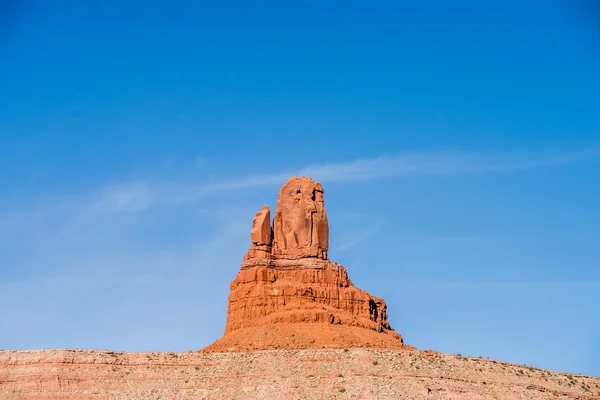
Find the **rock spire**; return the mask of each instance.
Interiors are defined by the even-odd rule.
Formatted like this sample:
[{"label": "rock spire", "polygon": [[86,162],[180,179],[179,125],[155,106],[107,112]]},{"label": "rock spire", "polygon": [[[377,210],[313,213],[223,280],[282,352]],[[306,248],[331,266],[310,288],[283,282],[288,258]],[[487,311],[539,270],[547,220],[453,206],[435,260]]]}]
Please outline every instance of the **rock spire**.
[{"label": "rock spire", "polygon": [[225,335],[204,350],[209,351],[231,351],[275,348],[368,347],[398,348],[404,347],[402,337],[392,329],[388,321],[385,301],[355,287],[349,278],[344,267],[328,259],[329,229],[324,203],[324,191],[322,185],[307,177],[293,177],[282,186],[279,194],[272,228],[269,209],[266,205],[255,214],[250,235],[251,245],[236,277],[231,283]]}]

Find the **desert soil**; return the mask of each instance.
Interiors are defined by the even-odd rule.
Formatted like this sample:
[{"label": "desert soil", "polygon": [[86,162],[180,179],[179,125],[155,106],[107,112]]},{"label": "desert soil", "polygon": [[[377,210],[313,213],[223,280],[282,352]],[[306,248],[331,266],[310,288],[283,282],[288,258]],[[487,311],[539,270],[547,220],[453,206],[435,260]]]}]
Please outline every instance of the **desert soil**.
[{"label": "desert soil", "polygon": [[458,356],[427,351],[354,348],[355,349],[269,350],[250,352],[222,353],[190,352],[182,353],[128,353],[92,350],[58,350],[0,351],[0,399],[257,399],[528,399],[600,399],[600,378],[557,372],[487,359]]}]

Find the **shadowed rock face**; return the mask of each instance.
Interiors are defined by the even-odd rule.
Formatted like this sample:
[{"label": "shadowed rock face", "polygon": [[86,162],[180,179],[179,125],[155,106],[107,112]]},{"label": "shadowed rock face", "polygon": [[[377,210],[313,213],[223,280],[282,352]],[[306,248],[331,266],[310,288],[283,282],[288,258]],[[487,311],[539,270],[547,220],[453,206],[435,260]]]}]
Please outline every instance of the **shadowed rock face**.
[{"label": "shadowed rock face", "polygon": [[[279,342],[271,337],[268,341],[253,340],[253,343],[241,343],[251,334],[253,338],[261,337],[261,329],[276,324],[283,335],[294,336],[294,341],[282,342],[275,346],[281,348],[341,347],[362,346],[397,348],[403,346],[402,338],[389,325],[385,301],[355,287],[349,278],[344,267],[328,259],[328,221],[324,205],[323,186],[307,177],[293,177],[280,189],[272,230],[269,207],[265,206],[254,217],[250,234],[251,244],[235,280],[231,282],[225,336],[209,347],[214,350],[249,349],[268,348]],[[331,336],[333,331],[337,338],[332,345]]]}]

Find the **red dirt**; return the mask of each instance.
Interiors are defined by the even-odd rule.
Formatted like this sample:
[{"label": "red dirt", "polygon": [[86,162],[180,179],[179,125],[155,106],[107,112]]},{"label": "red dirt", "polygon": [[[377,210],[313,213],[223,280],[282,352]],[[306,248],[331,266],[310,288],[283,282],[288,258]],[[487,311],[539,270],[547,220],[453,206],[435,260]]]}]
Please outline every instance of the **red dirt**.
[{"label": "red dirt", "polygon": [[600,399],[600,379],[583,375],[573,375],[485,359],[418,351],[366,349],[311,349],[294,351],[280,350],[234,353],[129,353],[81,350],[0,351],[0,400],[81,400],[88,399],[115,400],[260,399],[401,399],[456,400],[491,399],[507,400]]}]

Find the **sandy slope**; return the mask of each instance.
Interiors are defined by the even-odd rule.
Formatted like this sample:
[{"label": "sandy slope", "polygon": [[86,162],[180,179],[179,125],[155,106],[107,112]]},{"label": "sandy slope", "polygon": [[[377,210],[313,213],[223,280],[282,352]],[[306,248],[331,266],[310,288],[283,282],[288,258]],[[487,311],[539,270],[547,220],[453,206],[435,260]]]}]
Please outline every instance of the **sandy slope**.
[{"label": "sandy slope", "polygon": [[75,350],[0,351],[0,399],[372,399],[600,399],[600,378],[579,375],[572,375],[485,359],[407,350],[345,349],[323,349],[319,350],[272,350],[243,353],[121,353],[105,351]]}]

